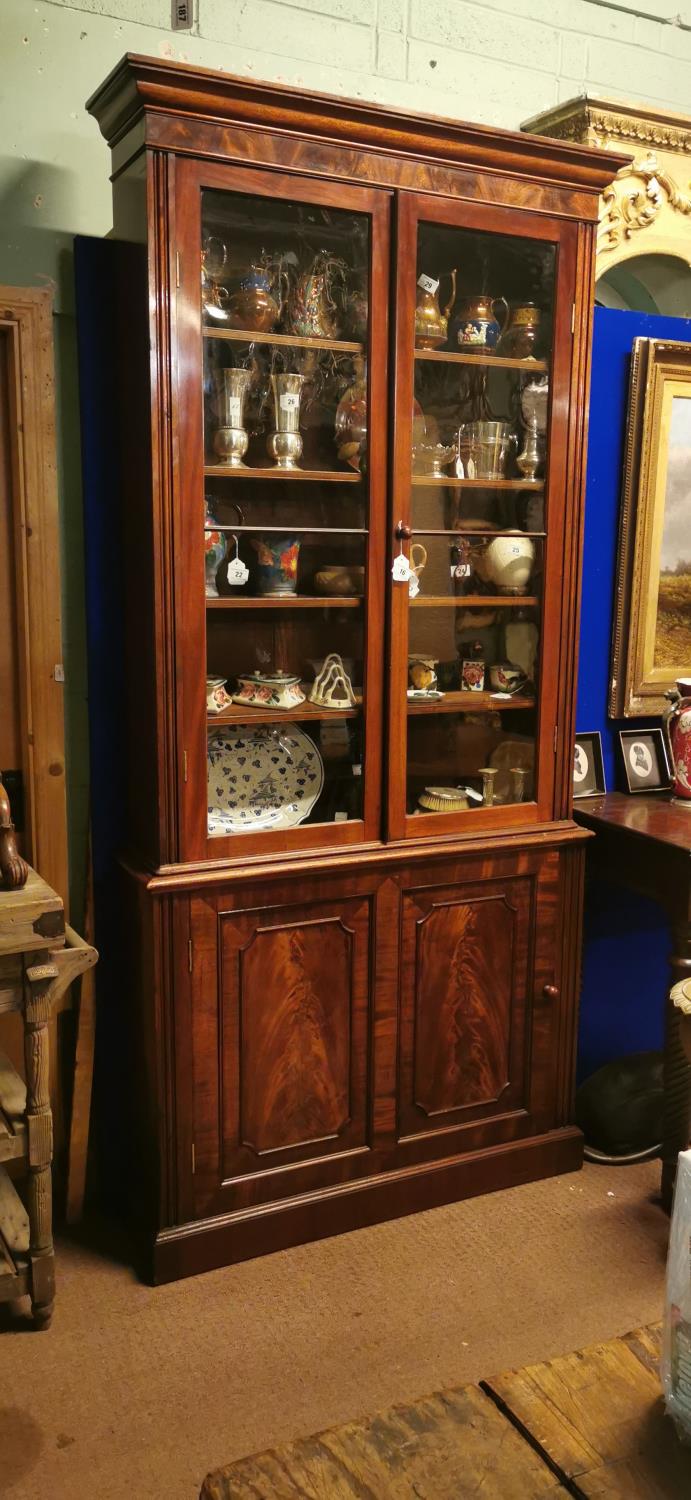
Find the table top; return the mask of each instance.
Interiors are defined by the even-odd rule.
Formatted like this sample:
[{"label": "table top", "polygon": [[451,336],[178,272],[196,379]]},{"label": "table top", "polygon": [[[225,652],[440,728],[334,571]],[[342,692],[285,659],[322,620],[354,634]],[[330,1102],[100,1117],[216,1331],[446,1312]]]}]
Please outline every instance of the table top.
[{"label": "table top", "polygon": [[65,925],[63,903],[60,896],[31,868],[26,883],[22,888],[13,890],[0,890],[0,955],[37,950],[64,942]]},{"label": "table top", "polygon": [[599,796],[579,799],[574,802],[574,819],[595,832],[614,831],[691,854],[691,801],[686,805],[672,800],[671,793],[649,793],[629,795],[618,791]]}]

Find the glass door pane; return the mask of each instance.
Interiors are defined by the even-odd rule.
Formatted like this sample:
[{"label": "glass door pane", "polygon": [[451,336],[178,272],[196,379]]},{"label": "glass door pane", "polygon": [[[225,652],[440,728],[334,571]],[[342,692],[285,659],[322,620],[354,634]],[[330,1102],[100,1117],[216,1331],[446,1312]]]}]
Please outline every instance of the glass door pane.
[{"label": "glass door pane", "polygon": [[371,215],[301,200],[294,182],[295,196],[266,196],[207,187],[202,193],[201,306],[203,357],[204,495],[200,526],[205,558],[208,793],[207,828],[213,854],[218,840],[245,834],[280,835],[294,829],[293,842],[335,841],[364,820],[367,802],[368,593],[372,566],[370,403]]},{"label": "glass door pane", "polygon": [[409,481],[401,505],[402,533],[412,572],[405,591],[405,784],[401,787],[407,820],[450,814],[469,826],[523,816],[509,810],[537,799],[539,723],[545,655],[542,642],[548,513],[547,490],[550,455],[550,398],[557,253],[555,243],[419,219],[410,235],[409,306],[413,326],[406,353],[413,366]]}]

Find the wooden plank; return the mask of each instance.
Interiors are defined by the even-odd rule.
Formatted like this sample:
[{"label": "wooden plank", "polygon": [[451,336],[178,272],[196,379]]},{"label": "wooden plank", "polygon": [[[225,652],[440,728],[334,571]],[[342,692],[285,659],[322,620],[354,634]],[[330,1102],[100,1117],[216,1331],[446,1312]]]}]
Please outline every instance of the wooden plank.
[{"label": "wooden plank", "polygon": [[[256,610],[274,609],[317,609],[332,608],[361,609],[364,601],[362,596],[323,596],[285,595],[283,596],[240,596],[236,597],[226,596],[206,599],[206,608],[212,610],[236,609],[241,608]],[[517,600],[521,605],[524,600]]]},{"label": "wooden plank", "polygon": [[657,1365],[659,1340],[655,1330],[639,1330],[625,1339],[618,1339],[515,1372],[510,1371],[482,1384],[504,1411],[571,1487],[571,1493],[586,1497],[606,1497],[610,1500],[677,1500],[691,1493],[691,1450],[682,1446],[669,1419],[665,1416]]},{"label": "wooden plank", "polygon": [[[246,480],[250,479],[288,481],[308,481],[342,483],[350,484],[361,482],[363,476],[358,472],[352,471],[314,470],[299,468],[292,470],[275,467],[258,467],[240,466],[235,468],[228,465],[217,464],[204,466],[204,476]],[[520,485],[529,488],[534,488],[534,484]]]},{"label": "wooden plank", "polygon": [[22,959],[19,954],[0,954],[0,1014],[11,1011],[15,1011],[21,1007],[23,996],[23,968]]},{"label": "wooden plank", "polygon": [[5,1053],[0,1050],[0,1107],[8,1118],[13,1122],[22,1120],[24,1116],[26,1107],[26,1087],[24,1082]]},{"label": "wooden plank", "polygon": [[423,1496],[433,1500],[460,1500],[463,1496],[482,1495],[488,1500],[537,1500],[543,1496],[563,1496],[567,1493],[549,1469],[476,1386],[469,1386],[434,1394],[409,1405],[397,1405],[384,1412],[242,1460],[209,1475],[202,1486],[200,1500],[361,1500],[365,1496],[385,1500],[412,1500]]},{"label": "wooden plank", "polygon": [[536,707],[536,698],[516,695],[506,697],[486,691],[464,690],[466,691],[447,691],[443,698],[426,700],[419,698],[408,698],[407,703],[408,714],[470,713],[512,710]]},{"label": "wooden plank", "polygon": [[5,1168],[0,1165],[0,1236],[13,1258],[29,1252],[29,1221],[27,1212]]},{"label": "wooden plank", "polygon": [[359,354],[363,354],[363,344],[354,341],[320,338],[315,336],[305,337],[270,332],[263,333],[247,330],[205,327],[203,331],[204,338],[235,341],[243,344],[258,343],[299,348],[320,349]]},{"label": "wooden plank", "polygon": [[[86,1181],[95,1046],[96,1004],[95,974],[93,966],[84,972],[79,989],[71,1114],[69,1132],[65,1216],[68,1224],[78,1223],[82,1219]],[[91,834],[89,829],[87,852],[87,870],[84,933],[85,942],[92,945],[94,935],[94,903]]]},{"label": "wooden plank", "polygon": [[414,349],[415,360],[480,366],[490,368],[526,370],[534,373],[546,371],[550,368],[546,359],[514,358],[489,354],[458,353],[442,350],[430,350]]}]

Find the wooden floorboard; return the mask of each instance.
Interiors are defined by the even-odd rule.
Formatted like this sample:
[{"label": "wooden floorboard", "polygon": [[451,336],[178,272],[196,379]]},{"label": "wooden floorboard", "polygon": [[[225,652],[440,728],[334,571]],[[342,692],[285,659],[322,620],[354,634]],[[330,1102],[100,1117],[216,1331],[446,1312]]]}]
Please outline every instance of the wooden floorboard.
[{"label": "wooden floorboard", "polygon": [[475,1385],[435,1394],[410,1405],[398,1405],[371,1418],[341,1426],[243,1460],[206,1477],[199,1500],[320,1500],[459,1500],[466,1496],[482,1496],[484,1500],[540,1500],[543,1496],[562,1497],[568,1493],[535,1452]]},{"label": "wooden floorboard", "polygon": [[671,1420],[665,1416],[658,1371],[661,1348],[661,1325],[652,1325],[616,1339],[471,1386],[439,1392],[415,1402],[249,1457],[207,1476],[199,1500],[385,1500],[521,1500],[569,1496],[584,1500],[691,1500],[691,1448],[682,1447]]}]

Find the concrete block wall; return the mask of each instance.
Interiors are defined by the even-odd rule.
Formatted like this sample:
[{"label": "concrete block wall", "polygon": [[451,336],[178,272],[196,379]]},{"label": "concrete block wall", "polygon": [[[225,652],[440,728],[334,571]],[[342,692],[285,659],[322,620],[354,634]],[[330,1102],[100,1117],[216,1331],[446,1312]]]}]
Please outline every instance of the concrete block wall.
[{"label": "concrete block wall", "polygon": [[105,235],[111,226],[109,153],[83,103],[125,51],[151,54],[324,91],[512,128],[529,115],[585,90],[648,101],[669,109],[691,111],[691,0],[445,0],[194,0],[191,30],[172,31],[172,0],[0,0],[0,284],[50,283],[55,289],[68,747],[73,847],[80,857],[84,846],[87,766],[78,413],[76,391],[72,241],[75,233]]}]

